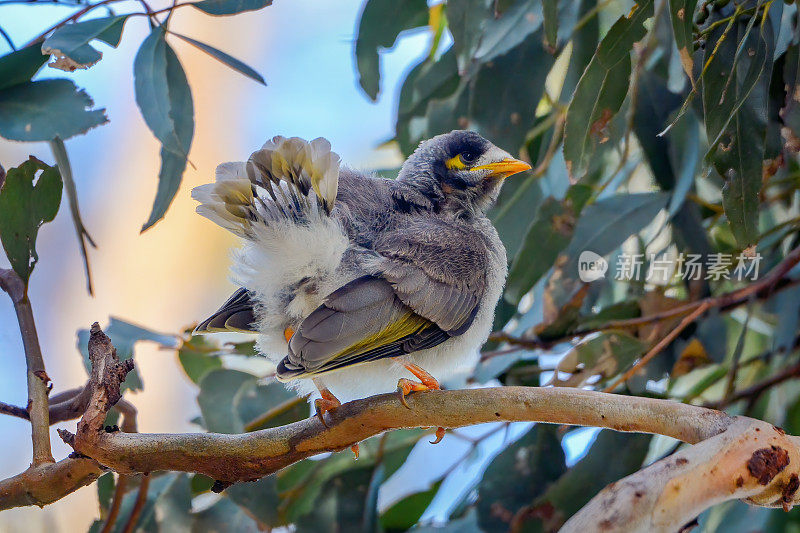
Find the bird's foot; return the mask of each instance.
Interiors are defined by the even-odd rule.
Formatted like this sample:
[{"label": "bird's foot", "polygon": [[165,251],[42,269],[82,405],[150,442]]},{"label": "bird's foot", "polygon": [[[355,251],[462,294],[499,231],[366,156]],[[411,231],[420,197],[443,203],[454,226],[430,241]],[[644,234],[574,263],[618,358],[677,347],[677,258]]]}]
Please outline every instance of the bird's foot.
[{"label": "bird's foot", "polygon": [[435,440],[429,442],[432,444],[438,444],[444,438],[445,434],[445,428],[440,426],[436,429],[435,436]]},{"label": "bird's foot", "polygon": [[431,390],[440,390],[440,385],[436,379],[430,374],[418,366],[413,364],[405,364],[404,367],[420,380],[419,382],[413,381],[402,377],[398,382],[398,391],[400,395],[400,401],[405,407],[410,408],[405,398],[409,392]]},{"label": "bird's foot", "polygon": [[320,399],[316,399],[314,403],[316,411],[316,415],[327,428],[327,423],[325,422],[324,415],[326,412],[334,410],[341,406],[341,402],[326,388],[321,388],[320,393],[322,397]]},{"label": "bird's foot", "polygon": [[354,454],[354,459],[358,461],[360,452],[359,444],[357,443],[350,447],[351,450]]}]

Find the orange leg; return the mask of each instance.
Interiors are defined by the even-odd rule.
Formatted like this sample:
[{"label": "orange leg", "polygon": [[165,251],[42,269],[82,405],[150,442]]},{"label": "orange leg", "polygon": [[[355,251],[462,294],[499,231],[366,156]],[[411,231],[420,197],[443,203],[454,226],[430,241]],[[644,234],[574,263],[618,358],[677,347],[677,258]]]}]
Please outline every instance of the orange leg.
[{"label": "orange leg", "polygon": [[[315,405],[316,415],[325,426],[328,427],[324,419],[324,414],[341,406],[341,402],[336,397],[330,390],[323,386],[315,380],[314,382],[319,390],[321,395],[320,399],[315,400]],[[356,444],[350,447],[355,456],[355,460],[359,458],[359,445]]]},{"label": "orange leg", "polygon": [[[417,382],[405,378],[401,378],[398,382],[398,390],[401,402],[408,408],[410,408],[405,398],[408,393],[416,391],[435,390],[440,390],[440,385],[436,379],[428,372],[416,365],[412,364],[404,364],[405,368],[421,381]],[[434,444],[440,443],[445,434],[445,429],[439,426],[436,431],[436,439],[430,443]]]}]

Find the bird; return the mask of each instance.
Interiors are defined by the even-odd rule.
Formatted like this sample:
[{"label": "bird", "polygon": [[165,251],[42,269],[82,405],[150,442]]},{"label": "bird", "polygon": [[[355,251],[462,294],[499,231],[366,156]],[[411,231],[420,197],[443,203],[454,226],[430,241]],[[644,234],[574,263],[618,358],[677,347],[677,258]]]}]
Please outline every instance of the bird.
[{"label": "bird", "polygon": [[[423,141],[404,163],[394,180],[344,167],[328,140],[275,136],[245,161],[219,164],[214,182],[192,189],[198,213],[242,238],[243,245],[233,252],[232,279],[240,288],[214,313],[195,328],[197,334],[231,331],[257,333],[256,349],[277,365],[276,377],[302,396],[313,395],[316,414],[325,425],[325,415],[347,401],[396,390],[405,406],[408,393],[441,388],[438,381],[467,373],[477,365],[480,349],[490,334],[496,305],[502,293],[507,273],[506,250],[486,211],[496,202],[505,178],[530,169],[530,164],[515,158],[474,131],[456,130]],[[437,428],[435,443],[444,436],[444,428]]]}]

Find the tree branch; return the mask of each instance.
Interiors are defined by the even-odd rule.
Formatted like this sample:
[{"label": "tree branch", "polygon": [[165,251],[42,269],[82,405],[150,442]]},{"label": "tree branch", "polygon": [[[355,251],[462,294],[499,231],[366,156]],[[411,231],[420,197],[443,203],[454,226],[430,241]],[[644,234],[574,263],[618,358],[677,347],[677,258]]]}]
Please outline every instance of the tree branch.
[{"label": "tree branch", "polygon": [[[800,261],[800,246],[790,252],[783,260],[761,279],[739,289],[716,296],[712,296],[680,305],[655,314],[629,319],[611,321],[596,327],[572,331],[560,337],[543,339],[512,336],[502,331],[493,332],[489,337],[490,341],[502,342],[528,349],[548,349],[560,343],[579,337],[609,329],[621,329],[641,326],[691,313],[702,306],[707,309],[718,308],[722,311],[728,311],[755,299],[764,299],[784,289],[800,283],[800,279],[792,279],[787,277],[789,273]],[[484,354],[482,360],[489,359],[497,354]]]},{"label": "tree branch", "polygon": [[30,418],[32,429],[33,466],[54,462],[50,446],[49,425],[48,387],[50,380],[46,372],[36,329],[31,305],[28,299],[24,282],[13,270],[1,269],[0,274],[0,287],[9,294],[15,307],[25,352],[27,368],[28,402],[28,414]]},{"label": "tree branch", "polygon": [[57,462],[33,466],[20,474],[4,480],[0,481],[0,511],[16,507],[36,505],[41,507],[59,500],[70,493],[95,481],[104,471],[103,467],[90,458],[80,457],[74,458],[70,457]]}]

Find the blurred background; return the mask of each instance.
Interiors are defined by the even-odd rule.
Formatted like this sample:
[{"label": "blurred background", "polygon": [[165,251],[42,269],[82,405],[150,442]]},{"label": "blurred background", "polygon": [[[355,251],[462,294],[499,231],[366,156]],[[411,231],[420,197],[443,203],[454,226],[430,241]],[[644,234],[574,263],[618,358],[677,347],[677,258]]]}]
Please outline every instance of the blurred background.
[{"label": "blurred background", "polygon": [[[346,163],[357,168],[386,168],[400,165],[400,153],[378,147],[393,135],[397,86],[411,63],[428,49],[429,34],[422,33],[403,40],[382,62],[384,96],[373,104],[359,91],[354,71],[353,44],[361,3],[357,0],[337,1],[297,0],[276,2],[269,9],[228,17],[211,17],[192,9],[177,10],[171,23],[172,30],[218,47],[256,69],[267,80],[267,87],[252,82],[179,39],[170,39],[187,73],[195,102],[195,135],[189,157],[196,168],[189,168],[165,219],[141,235],[139,231],[154,200],[159,164],[159,145],[141,118],[134,99],[132,63],[138,46],[150,30],[143,16],[127,21],[121,45],[116,50],[99,43],[105,58],[91,69],[68,75],[107,111],[110,123],[67,141],[84,221],[99,248],[90,252],[96,297],[87,296],[79,249],[64,198],[56,220],[42,228],[37,245],[40,258],[29,290],[45,359],[56,391],[82,385],[86,376],[76,344],[76,331],[98,321],[104,326],[111,315],[161,332],[174,333],[206,316],[235,289],[227,279],[228,251],[236,242],[230,234],[195,213],[189,190],[212,179],[217,163],[244,159],[274,134],[328,138]],[[146,342],[137,345],[137,362],[146,390],[128,397],[139,408],[139,431],[192,431],[188,420],[197,414],[196,387],[183,375],[172,351],[161,351]],[[0,513],[0,531],[85,531],[97,514],[96,489],[91,485],[42,510],[30,507]],[[24,406],[27,398],[22,344],[10,300],[3,297],[0,301],[0,394],[3,401]],[[73,11],[57,6],[4,5],[0,1],[0,24],[19,47]],[[29,423],[9,417],[0,417],[0,478],[21,472],[30,461]],[[53,165],[53,158],[46,143],[15,143],[0,139],[0,163],[6,168],[18,165],[31,154]],[[70,452],[51,427],[55,456],[60,459]],[[64,74],[44,67],[38,78]],[[7,44],[0,39],[0,55],[8,52]],[[119,5],[120,13],[131,6]]]}]

